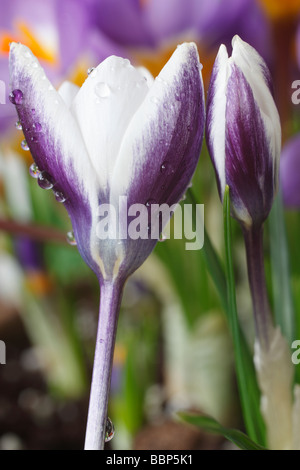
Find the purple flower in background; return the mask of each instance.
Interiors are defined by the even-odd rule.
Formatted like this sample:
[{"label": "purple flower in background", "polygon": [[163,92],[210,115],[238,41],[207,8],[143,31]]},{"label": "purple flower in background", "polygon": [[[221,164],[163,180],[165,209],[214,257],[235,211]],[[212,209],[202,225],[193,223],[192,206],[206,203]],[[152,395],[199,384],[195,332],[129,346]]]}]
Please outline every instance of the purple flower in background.
[{"label": "purple flower in background", "polygon": [[244,226],[260,225],[267,217],[271,208],[277,187],[279,160],[281,144],[281,128],[278,112],[273,97],[270,73],[266,65],[254,48],[242,41],[239,37],[234,37],[232,57],[229,58],[225,45],[221,46],[214,66],[208,95],[207,112],[207,139],[209,151],[215,168],[220,196],[222,200],[226,184],[230,189],[233,214]]},{"label": "purple flower in background", "polygon": [[280,175],[282,190],[284,204],[289,208],[293,209],[299,209],[300,205],[300,138],[299,134],[298,134],[287,142],[283,148],[281,156],[280,165]]},{"label": "purple flower in background", "polygon": [[204,109],[204,96],[200,64],[196,46],[192,43],[185,43],[178,47],[157,78],[153,80],[148,74],[147,79],[125,59],[112,56],[93,69],[80,89],[66,81],[57,92],[48,80],[43,69],[28,48],[14,43],[10,52],[11,100],[16,106],[26,139],[22,146],[29,148],[37,165],[36,172],[40,186],[46,189],[53,188],[56,199],[64,204],[70,216],[78,248],[83,258],[98,276],[101,287],[100,316],[86,442],[86,448],[103,448],[111,366],[117,320],[123,286],[128,276],[140,266],[153,250],[158,238],[135,239],[115,237],[102,238],[98,236],[99,209],[108,202],[118,209],[120,216],[118,223],[124,228],[122,198],[126,197],[128,208],[138,203],[148,209],[154,204],[174,205],[181,199],[189,184],[197,164],[203,139],[205,114]]}]

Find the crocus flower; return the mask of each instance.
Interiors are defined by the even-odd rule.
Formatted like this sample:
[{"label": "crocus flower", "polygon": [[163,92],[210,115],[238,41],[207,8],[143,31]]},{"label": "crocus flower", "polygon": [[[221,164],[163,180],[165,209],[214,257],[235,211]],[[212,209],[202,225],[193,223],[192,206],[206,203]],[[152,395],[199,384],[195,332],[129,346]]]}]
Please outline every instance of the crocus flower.
[{"label": "crocus flower", "polygon": [[[64,204],[70,216],[79,251],[86,262],[97,275],[101,286],[100,314],[86,440],[86,449],[103,448],[111,367],[117,320],[123,286],[128,276],[141,265],[154,248],[158,238],[131,239],[118,237],[97,238],[98,214],[104,204],[111,204],[119,210],[119,223],[124,231],[123,200],[126,195],[128,208],[138,203],[149,209],[154,203],[173,205],[179,201],[188,187],[198,161],[202,142],[204,126],[204,98],[201,71],[197,50],[193,43],[185,43],[178,47],[155,81],[148,76],[148,80],[125,59],[111,56],[91,72],[80,89],[69,83],[64,83],[58,93],[52,86],[38,62],[27,47],[13,43],[10,55],[11,92],[10,99],[15,104],[27,142],[22,145],[29,148],[38,168],[34,169],[40,186],[46,189],[53,188],[56,199]],[[109,218],[109,232],[112,225]]]},{"label": "crocus flower", "polygon": [[271,314],[267,295],[263,257],[263,224],[271,209],[278,182],[278,172],[281,143],[281,130],[278,112],[273,98],[271,76],[265,63],[256,50],[236,36],[232,41],[233,47],[232,57],[229,58],[225,46],[221,46],[214,66],[208,95],[207,112],[207,141],[210,154],[215,169],[220,197],[223,201],[225,187],[229,185],[232,214],[241,224],[245,240],[249,279],[252,296],[257,338],[264,348],[269,348],[269,331],[272,325]]},{"label": "crocus flower", "polygon": [[207,141],[217,178],[219,192],[222,200],[226,184],[230,189],[232,207],[234,216],[245,226],[258,225],[264,221],[269,213],[277,187],[279,161],[281,145],[281,130],[278,112],[273,98],[271,77],[268,68],[256,50],[236,36],[232,40],[233,50],[230,59],[224,44],[220,47],[213,71],[208,95],[207,114]]}]

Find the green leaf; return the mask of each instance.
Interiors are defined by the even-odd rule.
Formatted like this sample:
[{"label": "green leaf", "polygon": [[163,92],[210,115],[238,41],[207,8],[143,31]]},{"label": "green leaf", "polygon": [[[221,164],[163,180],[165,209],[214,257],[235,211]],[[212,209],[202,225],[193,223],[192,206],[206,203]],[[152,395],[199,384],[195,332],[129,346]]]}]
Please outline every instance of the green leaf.
[{"label": "green leaf", "polygon": [[227,439],[232,442],[242,450],[268,450],[261,446],[250,439],[247,435],[242,432],[238,430],[224,427],[213,418],[202,414],[193,414],[182,412],[178,413],[179,417],[184,421],[211,433],[223,435]]},{"label": "green leaf", "polygon": [[237,311],[234,272],[232,256],[230,205],[229,187],[227,186],[225,190],[223,205],[224,215],[224,231],[226,262],[226,271],[228,295],[228,319],[233,341],[237,379],[242,408],[246,429],[251,438],[257,442],[265,443],[265,426],[260,411],[260,394],[257,383],[252,359],[250,356],[249,351],[240,329]]},{"label": "green leaf", "polygon": [[[225,311],[227,308],[227,295],[226,278],[223,265],[220,259],[211,242],[210,238],[204,227],[204,244],[201,250],[201,254],[219,295],[222,306]],[[189,189],[187,195],[187,199],[196,207],[197,201],[195,195],[191,189]]]},{"label": "green leaf", "polygon": [[287,239],[281,193],[279,193],[276,198],[269,218],[271,258],[272,275],[273,295],[274,300],[273,305],[275,316],[276,324],[280,326],[282,332],[290,343],[295,339],[295,315],[292,295],[292,291],[290,283],[290,266]]}]

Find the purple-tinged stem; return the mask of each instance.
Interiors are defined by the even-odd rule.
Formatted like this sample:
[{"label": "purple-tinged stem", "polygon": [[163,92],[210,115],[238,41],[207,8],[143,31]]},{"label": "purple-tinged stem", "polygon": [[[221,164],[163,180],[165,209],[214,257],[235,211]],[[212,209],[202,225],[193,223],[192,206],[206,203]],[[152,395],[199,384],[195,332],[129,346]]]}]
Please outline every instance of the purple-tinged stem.
[{"label": "purple-tinged stem", "polygon": [[259,227],[243,228],[246,250],[249,282],[251,291],[254,314],[256,333],[258,341],[263,349],[267,350],[269,346],[269,336],[273,323],[267,292],[264,263],[263,248],[263,227],[261,224]]},{"label": "purple-tinged stem", "polygon": [[105,441],[105,436],[107,413],[113,357],[119,310],[122,296],[123,285],[118,282],[111,281],[109,282],[104,282],[101,287],[100,308],[94,362],[90,398],[85,445],[85,450],[103,450]]}]

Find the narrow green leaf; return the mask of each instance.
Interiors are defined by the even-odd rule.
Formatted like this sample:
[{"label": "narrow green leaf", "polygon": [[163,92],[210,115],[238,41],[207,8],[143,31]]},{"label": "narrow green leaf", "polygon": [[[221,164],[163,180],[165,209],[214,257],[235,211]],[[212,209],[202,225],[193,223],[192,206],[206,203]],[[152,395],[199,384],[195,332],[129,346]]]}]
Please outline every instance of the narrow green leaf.
[{"label": "narrow green leaf", "polygon": [[[227,294],[226,279],[225,275],[224,268],[220,259],[211,242],[210,238],[204,227],[204,245],[201,251],[202,256],[205,262],[206,266],[213,281],[218,292],[223,309],[227,311]],[[197,201],[192,190],[188,189],[187,197],[194,206],[196,207]]]},{"label": "narrow green leaf", "polygon": [[295,339],[295,315],[290,282],[290,271],[288,247],[281,193],[279,192],[275,200],[269,219],[272,277],[274,313],[275,313],[276,324],[280,326],[282,332],[290,343]]},{"label": "narrow green leaf", "polygon": [[238,430],[224,427],[211,417],[205,415],[185,413],[184,412],[178,414],[181,419],[186,422],[202,429],[205,431],[216,434],[220,434],[243,450],[268,450],[261,446],[250,439],[247,435],[242,432]]},{"label": "narrow green leaf", "polygon": [[246,429],[251,438],[257,442],[264,443],[265,430],[259,407],[260,399],[260,395],[257,383],[252,359],[248,353],[248,349],[242,337],[238,319],[236,301],[235,283],[231,244],[231,229],[230,206],[229,187],[227,186],[225,191],[223,204],[224,216],[224,231],[226,262],[226,271],[228,295],[228,319],[233,341],[237,378],[242,408]]}]

